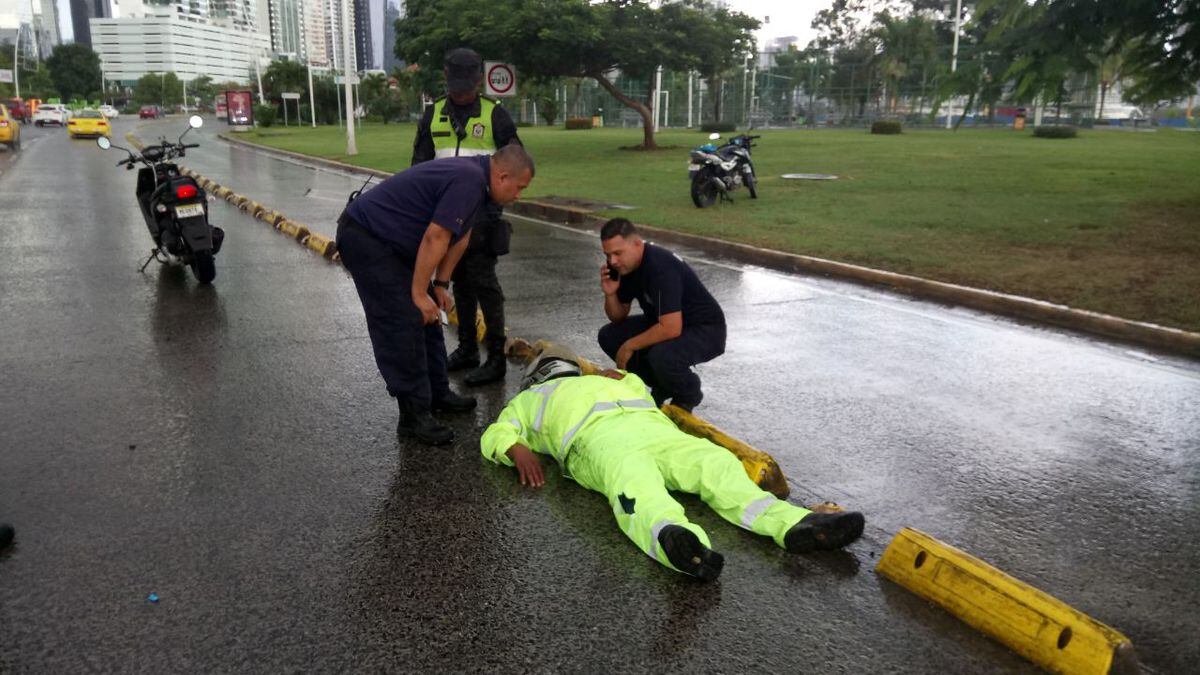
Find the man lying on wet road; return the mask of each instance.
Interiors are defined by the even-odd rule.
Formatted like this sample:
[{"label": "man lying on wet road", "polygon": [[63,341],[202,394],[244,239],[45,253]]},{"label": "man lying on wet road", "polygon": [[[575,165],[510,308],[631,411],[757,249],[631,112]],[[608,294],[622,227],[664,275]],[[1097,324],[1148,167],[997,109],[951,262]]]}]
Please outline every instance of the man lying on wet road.
[{"label": "man lying on wet road", "polygon": [[856,540],[862,533],[865,518],[858,512],[816,513],[781,500],[758,487],[746,474],[739,459],[724,448],[681,431],[657,406],[642,380],[635,374],[608,369],[599,375],[582,375],[578,362],[565,355],[543,352],[527,368],[522,392],[515,396],[481,437],[482,454],[491,461],[516,468],[522,484],[538,487],[544,484],[543,468],[533,452],[554,456],[566,476],[608,498],[620,529],[645,553],[670,568],[705,580],[717,579],[723,567],[723,556],[712,549],[708,535],[697,525],[689,522],[682,506],[670,496],[668,489],[697,494],[722,517],[745,529],[770,538],[792,554],[838,549]]}]

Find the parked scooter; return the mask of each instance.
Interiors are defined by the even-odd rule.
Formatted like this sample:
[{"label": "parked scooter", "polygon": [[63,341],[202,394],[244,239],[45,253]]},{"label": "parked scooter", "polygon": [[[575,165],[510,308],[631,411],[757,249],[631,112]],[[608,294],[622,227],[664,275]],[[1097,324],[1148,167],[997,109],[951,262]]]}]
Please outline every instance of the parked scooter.
[{"label": "parked scooter", "polygon": [[154,260],[166,263],[178,261],[189,266],[199,282],[205,284],[212,282],[216,274],[214,257],[220,250],[224,235],[223,230],[209,225],[206,193],[192,177],[181,175],[173,159],[185,156],[186,149],[198,147],[198,144],[183,144],[183,137],[192,129],[202,126],[202,118],[194,114],[189,120],[189,127],[174,143],[161,138],[159,143],[147,146],[139,153],[114,145],[105,137],[97,138],[97,144],[103,149],[115,148],[126,151],[130,157],[116,164],[132,171],[136,162],[144,166],[138,170],[136,197],[151,236],[155,245],[141,270]]},{"label": "parked scooter", "polygon": [[711,207],[719,198],[726,201],[733,201],[728,193],[745,184],[752,199],[757,199],[757,187],[756,176],[750,156],[753,141],[761,136],[740,135],[732,138],[730,142],[719,147],[712,142],[721,138],[719,132],[709,135],[710,142],[691,151],[691,160],[688,167],[693,202],[699,208]]}]

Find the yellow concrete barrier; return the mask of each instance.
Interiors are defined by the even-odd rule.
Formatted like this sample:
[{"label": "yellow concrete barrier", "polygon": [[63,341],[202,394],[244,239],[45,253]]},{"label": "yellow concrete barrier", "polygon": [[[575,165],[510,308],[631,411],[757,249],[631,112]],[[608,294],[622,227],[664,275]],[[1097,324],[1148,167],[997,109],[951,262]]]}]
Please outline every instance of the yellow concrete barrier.
[{"label": "yellow concrete barrier", "polygon": [[320,234],[314,233],[310,233],[304,241],[305,246],[326,258],[331,258],[336,251],[336,245],[334,241]]},{"label": "yellow concrete barrier", "polygon": [[666,404],[661,408],[676,424],[680,429],[694,436],[706,439],[729,450],[741,461],[748,476],[763,489],[771,493],[780,499],[786,499],[790,492],[790,488],[782,471],[776,462],[770,455],[747,444],[727,434],[712,424],[674,405]]},{"label": "yellow concrete barrier", "polygon": [[285,234],[299,241],[310,235],[310,231],[303,225],[294,221],[284,219],[279,222],[278,229]]},{"label": "yellow concrete barrier", "polygon": [[935,602],[963,621],[996,639],[1045,669],[1061,673],[1139,673],[1134,648],[1129,638],[1055,598],[966,553],[915,529],[905,528],[894,537],[876,567],[877,572],[924,598]]}]

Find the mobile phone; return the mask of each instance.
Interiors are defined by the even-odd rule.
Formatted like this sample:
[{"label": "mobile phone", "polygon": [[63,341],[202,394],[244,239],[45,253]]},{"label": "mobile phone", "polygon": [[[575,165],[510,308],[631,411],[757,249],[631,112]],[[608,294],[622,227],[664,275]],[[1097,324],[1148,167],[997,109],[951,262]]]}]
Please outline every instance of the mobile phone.
[{"label": "mobile phone", "polygon": [[607,266],[609,279],[615,281],[619,280],[619,275],[618,271],[614,268],[610,266]]}]

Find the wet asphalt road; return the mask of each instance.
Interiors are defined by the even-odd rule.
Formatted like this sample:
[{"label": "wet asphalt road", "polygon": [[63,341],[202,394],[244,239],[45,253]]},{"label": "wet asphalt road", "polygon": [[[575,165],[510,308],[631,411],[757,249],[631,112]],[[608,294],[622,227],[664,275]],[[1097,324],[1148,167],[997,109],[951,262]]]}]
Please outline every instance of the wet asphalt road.
[{"label": "wet asphalt road", "polygon": [[[436,451],[395,441],[395,411],[375,370],[360,306],[346,273],[222,202],[212,205],[213,220],[228,231],[214,287],[200,288],[185,270],[155,266],[136,272],[150,244],[132,195],[134,175],[111,166],[120,156],[50,128],[27,136],[24,155],[0,174],[0,517],[17,525],[17,546],[0,557],[0,672],[295,670],[857,672],[1029,672],[1030,664],[872,572],[892,533],[906,524],[922,529],[1048,591],[1131,636],[1143,662],[1159,672],[1186,672],[1200,657],[1200,544],[1200,364],[840,284],[730,265],[696,254],[692,263],[727,310],[731,334],[728,354],[700,369],[707,395],[697,413],[777,457],[800,503],[829,498],[867,513],[868,533],[845,552],[797,558],[720,520],[694,499],[684,498],[690,514],[709,531],[728,563],[719,582],[702,586],[663,570],[622,539],[602,498],[554,475],[540,492],[519,487],[511,473],[479,459],[477,435],[517,387],[518,376],[480,391],[480,410],[456,421],[457,444]],[[556,338],[599,361],[594,335],[602,320],[595,237],[520,220],[512,254],[502,261],[512,335]],[[328,234],[346,192],[362,180],[274,160],[222,144],[207,127],[185,164]],[[147,127],[183,130],[178,117]],[[121,120],[114,141],[135,123]]]}]

